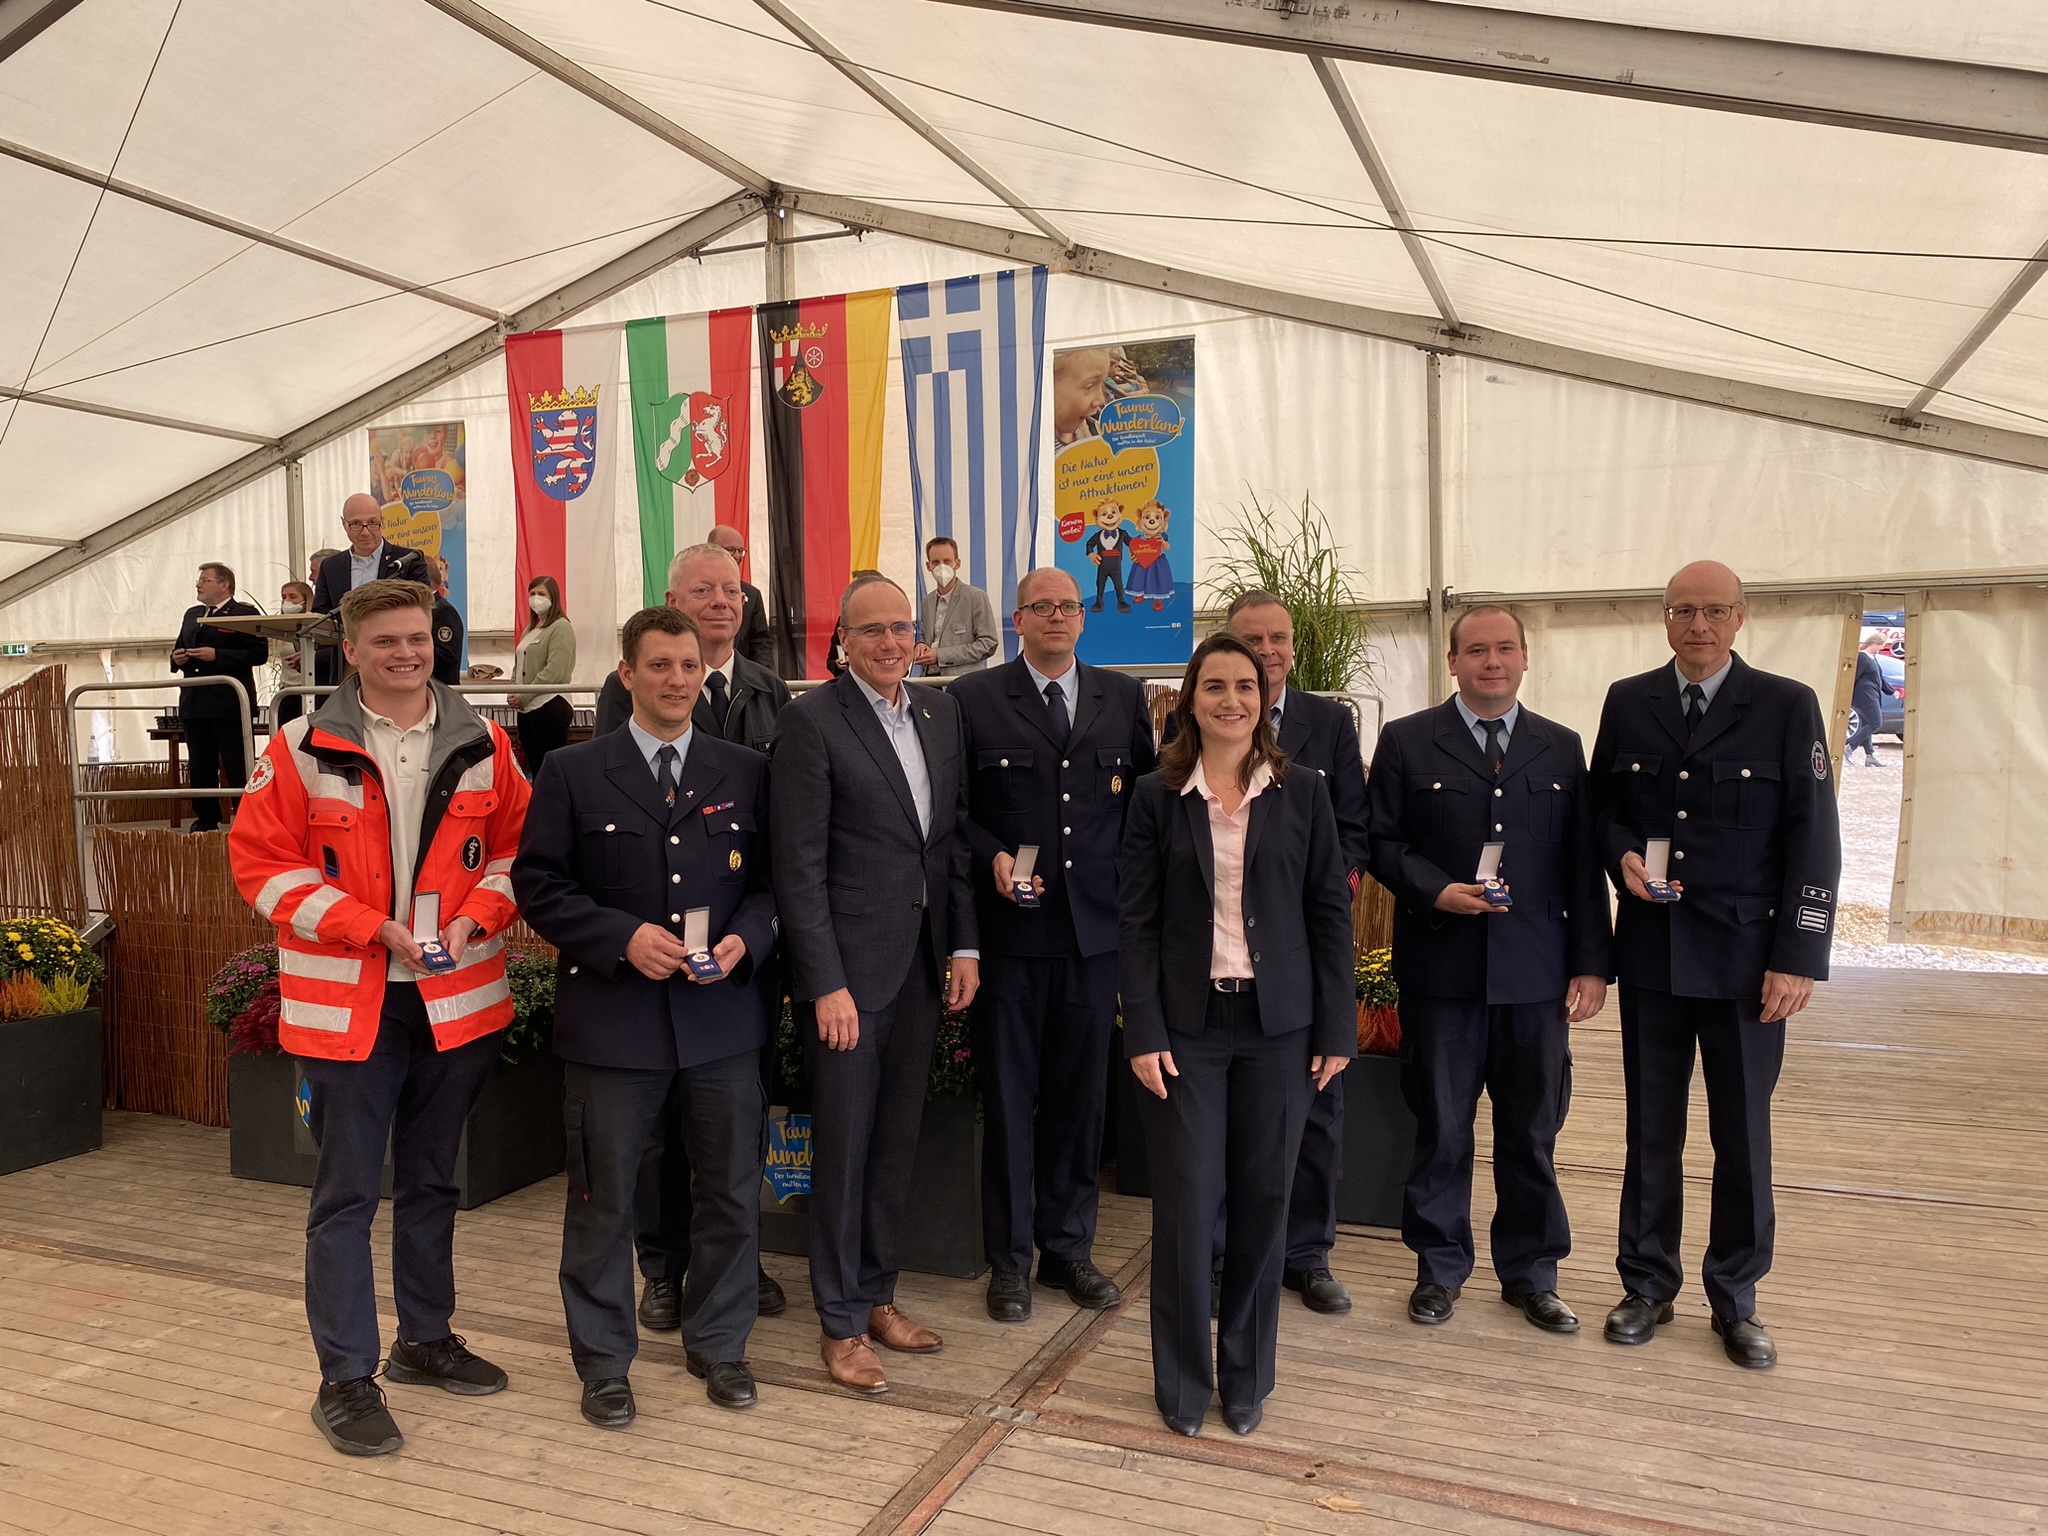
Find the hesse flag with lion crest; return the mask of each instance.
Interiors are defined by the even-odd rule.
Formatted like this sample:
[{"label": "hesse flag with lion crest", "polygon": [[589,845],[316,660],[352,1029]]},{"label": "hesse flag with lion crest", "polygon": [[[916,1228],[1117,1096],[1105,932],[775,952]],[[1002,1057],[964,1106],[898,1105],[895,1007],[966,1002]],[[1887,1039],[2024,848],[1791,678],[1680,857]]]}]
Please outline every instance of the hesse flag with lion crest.
[{"label": "hesse flag with lion crest", "polygon": [[785,655],[799,659],[802,677],[824,678],[841,595],[853,571],[878,565],[884,412],[893,292],[877,291],[764,305],[757,312],[762,352],[763,409],[770,512],[774,538],[770,614]]},{"label": "hesse flag with lion crest", "polygon": [[577,679],[600,676],[611,668],[617,619],[613,486],[619,451],[619,358],[622,327],[614,326],[515,334],[505,340],[516,511],[514,634],[523,634],[531,620],[525,593],[535,576],[554,576],[562,591],[562,611],[574,624],[578,641]]},{"label": "hesse flag with lion crest", "polygon": [[630,321],[625,332],[630,384],[642,566],[642,601],[651,606],[663,602],[669,566],[677,549],[705,542],[714,523],[749,533],[749,469],[753,311],[747,307],[714,312]]}]

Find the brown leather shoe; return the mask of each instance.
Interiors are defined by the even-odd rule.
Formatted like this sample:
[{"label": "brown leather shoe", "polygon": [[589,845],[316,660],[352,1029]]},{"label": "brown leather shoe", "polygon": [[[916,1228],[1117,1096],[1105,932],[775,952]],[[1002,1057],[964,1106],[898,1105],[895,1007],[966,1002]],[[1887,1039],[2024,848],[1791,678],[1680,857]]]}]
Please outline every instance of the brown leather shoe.
[{"label": "brown leather shoe", "polygon": [[821,1336],[821,1355],[831,1377],[838,1384],[866,1395],[877,1395],[888,1391],[886,1376],[866,1335],[843,1339]]},{"label": "brown leather shoe", "polygon": [[943,1347],[943,1338],[932,1330],[912,1321],[891,1303],[873,1308],[870,1316],[869,1333],[875,1341],[897,1352],[927,1354],[939,1352]]}]

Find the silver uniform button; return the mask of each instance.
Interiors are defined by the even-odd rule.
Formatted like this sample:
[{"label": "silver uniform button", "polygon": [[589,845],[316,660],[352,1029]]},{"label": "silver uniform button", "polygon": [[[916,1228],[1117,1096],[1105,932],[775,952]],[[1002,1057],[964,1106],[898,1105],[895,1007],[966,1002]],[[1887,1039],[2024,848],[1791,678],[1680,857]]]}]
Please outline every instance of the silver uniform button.
[{"label": "silver uniform button", "polygon": [[569,969],[569,974],[574,975],[579,974],[580,967],[576,965],[572,964]]},{"label": "silver uniform button", "polygon": [[616,828],[615,824],[607,823],[604,829],[607,833],[615,832]]},{"label": "silver uniform button", "polygon": [[1069,760],[1062,760],[1060,765],[1063,769],[1070,768],[1071,764]]},{"label": "silver uniform button", "polygon": [[1637,772],[1641,772],[1641,766],[1640,762],[1633,762],[1631,765],[1631,770]]},{"label": "silver uniform button", "polygon": [[1437,781],[1432,784],[1432,790],[1441,790],[1442,786],[1441,781]]},{"label": "silver uniform button", "polygon": [[680,883],[680,873],[673,873],[671,876],[671,884]]},{"label": "silver uniform button", "polygon": [[1063,864],[1063,868],[1072,869],[1072,860],[1066,860]]},{"label": "silver uniform button", "polygon": [[736,832],[740,830],[740,825],[737,823],[731,823],[730,825],[732,830]]},{"label": "silver uniform button", "polygon": [[670,920],[672,922],[680,922],[682,919],[680,914],[672,912]]},{"label": "silver uniform button", "polygon": [[999,766],[1005,767],[1009,766],[1009,761],[1006,757],[999,761]]},{"label": "silver uniform button", "polygon": [[1682,781],[1689,780],[1689,772],[1685,770],[1681,770],[1678,775],[1678,778]]},{"label": "silver uniform button", "polygon": [[671,845],[677,845],[680,841],[679,836],[672,835],[670,839]]},{"label": "silver uniform button", "polygon": [[1498,798],[1502,797],[1504,793],[1503,789],[1497,787],[1493,792],[1495,797]]},{"label": "silver uniform button", "polygon": [[1561,782],[1553,782],[1553,791],[1561,791]]},{"label": "silver uniform button", "polygon": [[1752,774],[1750,769],[1745,768],[1740,771],[1740,776],[1745,779],[1750,778]]},{"label": "silver uniform button", "polygon": [[1684,820],[1688,818],[1688,813],[1683,810],[1677,811],[1677,819]]},{"label": "silver uniform button", "polygon": [[1686,856],[1683,850],[1674,850],[1673,857],[1678,859],[1682,859]]},{"label": "silver uniform button", "polygon": [[1494,829],[1497,833],[1503,830],[1503,824],[1497,823],[1494,825]]},{"label": "silver uniform button", "polygon": [[1071,800],[1071,796],[1070,793],[1062,793],[1062,801],[1067,802]]},{"label": "silver uniform button", "polygon": [[1067,826],[1062,828],[1063,835],[1071,835],[1071,827]]}]

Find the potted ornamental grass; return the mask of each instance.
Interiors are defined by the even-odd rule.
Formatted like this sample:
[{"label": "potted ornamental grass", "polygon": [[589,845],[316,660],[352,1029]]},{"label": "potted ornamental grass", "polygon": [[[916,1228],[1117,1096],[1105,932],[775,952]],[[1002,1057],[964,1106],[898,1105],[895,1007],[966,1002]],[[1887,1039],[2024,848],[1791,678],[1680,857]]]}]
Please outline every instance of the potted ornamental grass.
[{"label": "potted ornamental grass", "polygon": [[103,1032],[100,1011],[91,1005],[93,991],[105,977],[104,962],[67,922],[41,915],[0,920],[0,1175],[94,1150],[101,1145]]},{"label": "potted ornamental grass", "polygon": [[[941,1016],[930,1066],[919,1141],[910,1185],[912,1192],[899,1240],[899,1266],[915,1272],[971,1278],[986,1270],[980,1175],[983,1140],[976,1073],[966,1011]],[[768,1251],[807,1255],[810,1176],[810,1091],[794,1013],[785,999],[774,1041],[775,1076],[769,1113],[769,1150],[761,1194],[761,1246]]]},{"label": "potted ornamental grass", "polygon": [[[516,1015],[502,1037],[500,1060],[465,1124],[457,1165],[461,1209],[470,1209],[561,1172],[565,1165],[561,1067],[551,1050],[555,974],[553,957],[507,949],[507,970]],[[228,1035],[230,1171],[238,1178],[308,1187],[312,1185],[317,1151],[309,1125],[310,1097],[296,1061],[280,1049],[278,1038],[279,994],[275,943],[254,946],[229,960],[214,976],[205,998],[208,1021]],[[391,1173],[387,1159],[383,1191],[389,1197]]]}]

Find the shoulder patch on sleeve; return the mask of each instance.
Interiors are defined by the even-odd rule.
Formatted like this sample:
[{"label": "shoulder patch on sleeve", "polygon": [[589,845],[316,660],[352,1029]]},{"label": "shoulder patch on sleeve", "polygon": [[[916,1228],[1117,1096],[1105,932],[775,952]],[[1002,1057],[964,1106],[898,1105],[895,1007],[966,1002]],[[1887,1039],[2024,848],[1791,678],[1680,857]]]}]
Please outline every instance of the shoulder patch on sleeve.
[{"label": "shoulder patch on sleeve", "polygon": [[451,642],[455,636],[452,627],[444,624],[435,631],[436,639],[443,643]]},{"label": "shoulder patch on sleeve", "polygon": [[1825,745],[1817,739],[1812,745],[1810,757],[1815,779],[1825,782],[1829,775],[1829,759]]},{"label": "shoulder patch on sleeve", "polygon": [[259,757],[247,781],[246,790],[247,794],[255,794],[269,785],[275,777],[275,765],[273,759],[266,754]]}]

